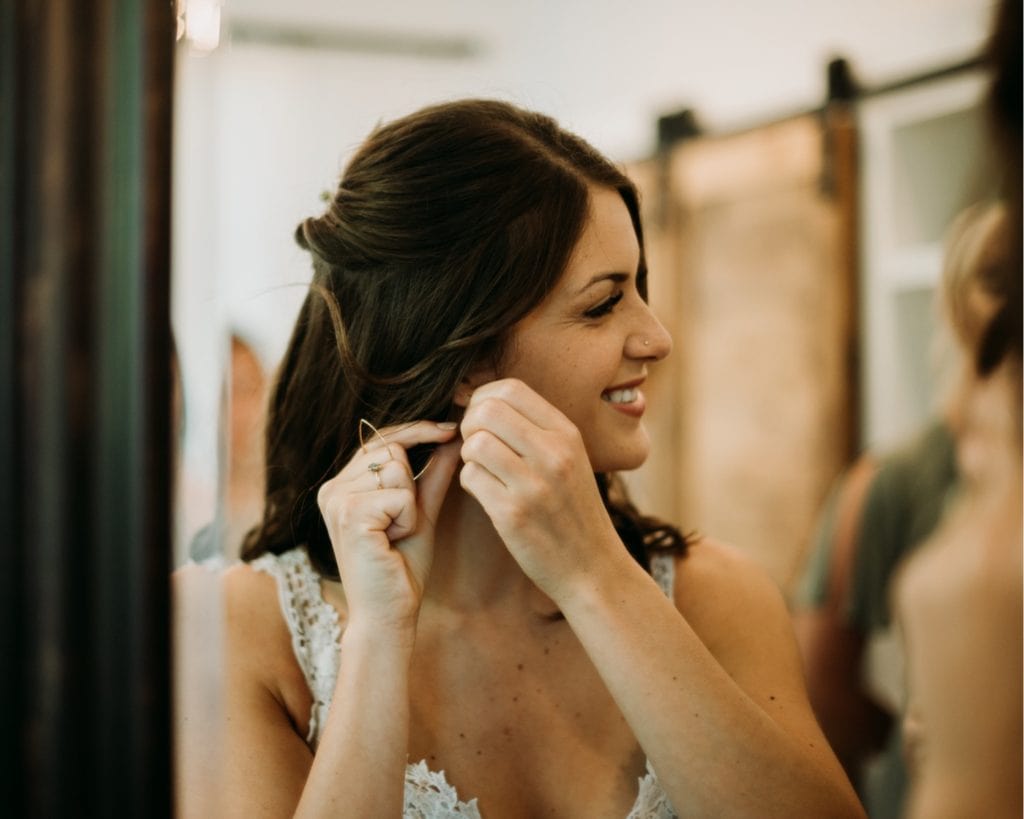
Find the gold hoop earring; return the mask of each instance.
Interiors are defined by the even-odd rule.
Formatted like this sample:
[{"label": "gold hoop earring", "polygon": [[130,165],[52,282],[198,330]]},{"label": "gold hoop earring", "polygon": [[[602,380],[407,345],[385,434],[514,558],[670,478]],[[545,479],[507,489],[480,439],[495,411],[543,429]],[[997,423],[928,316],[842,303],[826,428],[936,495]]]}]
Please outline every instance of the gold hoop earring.
[{"label": "gold hoop earring", "polygon": [[[365,430],[367,429],[372,433],[372,437],[376,437],[387,451],[391,461],[394,457],[386,438],[371,422],[364,418],[359,418],[358,433],[361,449],[364,454],[368,454],[366,447],[367,439],[366,441]],[[416,474],[412,475],[412,480],[415,481],[421,477],[432,463],[434,459],[434,453],[431,453],[430,457],[421,469]],[[371,469],[371,471],[377,472],[381,465],[377,464],[371,466],[377,466],[378,470]],[[379,474],[378,481],[380,481]]]},{"label": "gold hoop earring", "polygon": [[365,434],[366,428],[372,433],[371,437],[376,437],[388,452],[389,456],[393,459],[390,446],[383,435],[371,422],[364,418],[360,418],[358,426],[358,435],[360,443],[360,447],[364,454],[368,453],[366,446],[367,442]]}]

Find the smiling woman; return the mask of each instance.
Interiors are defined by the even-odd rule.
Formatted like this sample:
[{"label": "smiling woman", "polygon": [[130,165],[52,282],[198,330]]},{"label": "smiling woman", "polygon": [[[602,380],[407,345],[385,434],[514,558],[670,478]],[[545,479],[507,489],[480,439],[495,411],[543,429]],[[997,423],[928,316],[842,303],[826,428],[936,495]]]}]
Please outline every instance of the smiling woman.
[{"label": "smiling woman", "polygon": [[641,255],[636,231],[621,195],[614,189],[591,187],[588,217],[566,269],[551,293],[511,330],[511,353],[498,371],[483,374],[489,380],[499,376],[520,378],[565,414],[581,433],[592,468],[597,472],[635,469],[645,461],[650,444],[641,421],[646,404],[641,387],[647,375],[647,367],[665,357],[671,350],[671,337],[654,316],[640,292]]},{"label": "smiling woman", "polygon": [[612,472],[642,465],[651,446],[643,424],[647,370],[669,354],[672,340],[647,306],[644,246],[635,187],[613,164],[549,118],[502,103],[472,100],[431,107],[377,129],[351,160],[325,215],[302,222],[295,236],[312,257],[315,275],[273,390],[267,427],[265,517],[246,537],[242,563],[222,575],[226,602],[225,801],[230,815],[463,817],[468,816],[858,816],[860,807],[810,713],[786,610],[774,584],[730,549],[642,516],[615,489]]}]

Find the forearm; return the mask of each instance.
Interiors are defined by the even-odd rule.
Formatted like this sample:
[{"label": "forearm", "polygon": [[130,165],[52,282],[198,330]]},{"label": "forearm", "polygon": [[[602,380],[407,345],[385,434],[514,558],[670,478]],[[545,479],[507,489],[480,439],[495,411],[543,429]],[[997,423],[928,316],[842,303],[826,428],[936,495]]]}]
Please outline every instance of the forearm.
[{"label": "forearm", "polygon": [[387,636],[350,624],[343,635],[339,675],[328,718],[296,813],[296,817],[401,817],[403,805],[404,777],[408,751],[409,712],[408,679],[414,637],[412,632]]},{"label": "forearm", "polygon": [[[681,816],[862,816],[852,791],[827,748],[808,747],[807,738],[790,735],[730,677],[671,602],[635,562],[624,562],[578,586],[560,606],[632,729]],[[787,707],[781,692],[777,702],[768,692],[764,699],[779,709]]]}]

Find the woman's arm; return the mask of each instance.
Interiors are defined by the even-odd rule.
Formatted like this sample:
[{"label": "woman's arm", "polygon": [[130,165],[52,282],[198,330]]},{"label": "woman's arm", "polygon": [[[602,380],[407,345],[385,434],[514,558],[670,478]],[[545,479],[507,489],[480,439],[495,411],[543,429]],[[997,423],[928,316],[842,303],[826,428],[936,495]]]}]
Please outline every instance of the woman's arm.
[{"label": "woman's arm", "polygon": [[409,668],[415,632],[383,634],[378,630],[353,624],[346,628],[342,641],[342,660],[337,684],[319,748],[295,815],[299,817],[401,817],[403,808],[404,776],[408,751],[409,715]]},{"label": "woman's arm", "polygon": [[782,597],[769,579],[739,555],[710,541],[699,541],[680,565],[679,610],[663,594],[650,577],[628,557],[609,564],[557,600],[654,766],[680,816],[820,817],[864,815],[853,791],[815,721],[804,690],[798,653]]},{"label": "woman's arm", "polygon": [[277,592],[272,578],[241,565],[230,570],[225,577],[226,627],[226,671],[223,808],[226,815],[241,817],[401,817],[408,735],[408,666],[413,641],[412,634],[392,636],[354,624],[345,627],[337,685],[315,757],[304,740],[308,724],[306,699],[288,699],[307,689],[300,670],[291,659],[291,638],[277,610]]},{"label": "woman's arm", "polygon": [[226,571],[223,578],[224,642],[223,729],[222,789],[219,815],[231,817],[288,817],[295,811],[313,756],[304,739],[309,704],[305,700],[289,699],[293,691],[305,691],[305,680],[292,655],[291,639],[280,611],[274,578],[241,564]]},{"label": "woman's arm", "polygon": [[423,585],[430,567],[437,514],[458,460],[458,447],[440,445],[430,470],[414,485],[403,447],[418,443],[447,441],[455,430],[425,422],[389,432],[388,445],[368,446],[321,488],[318,499],[332,541],[346,595],[348,618],[342,640],[337,683],[315,758],[302,738],[302,724],[289,715],[308,712],[309,703],[288,703],[288,692],[307,690],[291,654],[290,637],[277,609],[272,581],[242,565],[227,574],[227,609],[226,780],[230,816],[366,817],[401,817],[409,730],[408,676]]},{"label": "woman's arm", "polygon": [[737,555],[708,543],[696,546],[685,562],[679,610],[623,547],[601,502],[580,433],[561,413],[521,382],[506,378],[475,390],[462,423],[464,468],[459,479],[484,507],[509,551],[530,578],[560,607],[626,718],[681,816],[864,816],[853,790],[814,720],[803,685],[800,662],[787,611],[773,582]]},{"label": "woman's arm", "polygon": [[824,514],[819,547],[827,552],[823,599],[799,606],[791,618],[802,658],[809,699],[823,731],[851,779],[856,782],[866,757],[883,747],[894,717],[871,698],[862,686],[865,634],[848,618],[850,591],[861,520],[868,491],[878,466],[870,455],[863,455],[845,474],[836,493],[834,515]]}]

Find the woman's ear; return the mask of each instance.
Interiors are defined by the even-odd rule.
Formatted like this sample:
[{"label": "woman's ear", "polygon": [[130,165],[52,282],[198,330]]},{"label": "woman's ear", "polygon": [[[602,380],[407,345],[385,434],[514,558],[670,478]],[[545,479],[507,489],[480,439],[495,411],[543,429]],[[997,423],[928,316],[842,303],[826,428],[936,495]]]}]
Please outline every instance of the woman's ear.
[{"label": "woman's ear", "polygon": [[494,370],[491,366],[478,364],[461,380],[455,390],[453,398],[453,404],[463,408],[467,407],[470,399],[476,388],[496,378]]},{"label": "woman's ear", "polygon": [[471,397],[476,388],[490,379],[484,379],[478,380],[469,375],[460,381],[455,390],[453,398],[453,404],[464,409],[467,407]]},{"label": "woman's ear", "polygon": [[453,404],[458,407],[467,408],[471,396],[473,392],[473,388],[468,384],[466,379],[463,379],[456,388],[453,398]]}]

